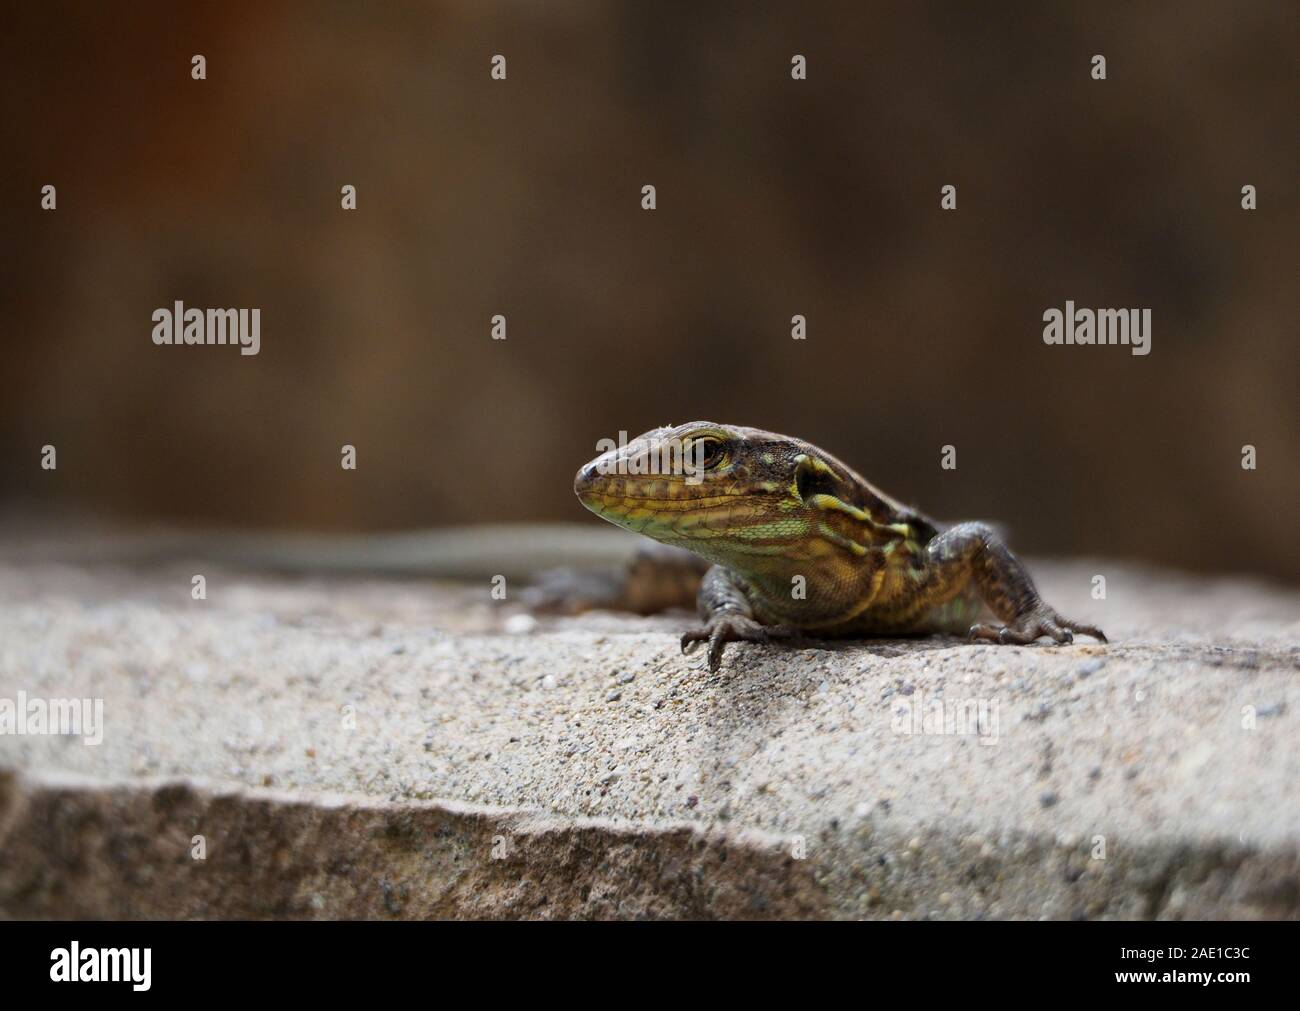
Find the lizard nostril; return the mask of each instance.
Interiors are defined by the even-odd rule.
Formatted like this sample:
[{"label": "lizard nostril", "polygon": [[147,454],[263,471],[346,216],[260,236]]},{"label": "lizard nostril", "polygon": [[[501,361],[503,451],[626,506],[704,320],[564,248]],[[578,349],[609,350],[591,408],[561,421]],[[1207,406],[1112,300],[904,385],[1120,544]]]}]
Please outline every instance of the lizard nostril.
[{"label": "lizard nostril", "polygon": [[591,488],[597,476],[597,468],[594,460],[581,467],[575,478],[574,487],[575,493],[580,494]]}]

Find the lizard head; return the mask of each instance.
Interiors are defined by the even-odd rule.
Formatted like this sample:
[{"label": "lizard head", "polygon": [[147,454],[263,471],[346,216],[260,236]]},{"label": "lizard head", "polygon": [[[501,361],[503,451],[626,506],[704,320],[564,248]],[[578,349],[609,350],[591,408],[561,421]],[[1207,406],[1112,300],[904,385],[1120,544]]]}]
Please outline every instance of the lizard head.
[{"label": "lizard head", "polygon": [[574,489],[584,506],[610,522],[662,542],[686,548],[710,560],[743,571],[771,570],[786,562],[842,554],[863,554],[874,544],[905,535],[906,510],[878,492],[844,464],[805,441],[756,429],[696,421],[685,425],[655,429],[621,445],[606,441],[607,450],[578,470]]}]

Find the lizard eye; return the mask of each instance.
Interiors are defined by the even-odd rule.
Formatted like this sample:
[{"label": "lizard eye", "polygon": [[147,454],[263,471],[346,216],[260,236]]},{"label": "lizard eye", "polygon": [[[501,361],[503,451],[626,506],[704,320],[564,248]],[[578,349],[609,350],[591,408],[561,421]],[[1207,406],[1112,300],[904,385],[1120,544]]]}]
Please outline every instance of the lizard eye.
[{"label": "lizard eye", "polygon": [[706,437],[692,440],[688,447],[689,452],[699,461],[699,465],[706,469],[712,469],[720,465],[724,458],[724,450],[722,442],[718,439]]}]

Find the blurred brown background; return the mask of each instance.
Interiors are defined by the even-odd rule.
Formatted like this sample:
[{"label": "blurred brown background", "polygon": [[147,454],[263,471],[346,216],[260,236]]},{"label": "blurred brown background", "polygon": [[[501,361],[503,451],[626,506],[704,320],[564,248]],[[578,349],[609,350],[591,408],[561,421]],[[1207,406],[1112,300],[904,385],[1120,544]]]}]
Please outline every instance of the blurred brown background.
[{"label": "blurred brown background", "polygon": [[[0,415],[0,480],[7,505],[227,525],[361,530],[509,519],[589,519],[572,497],[571,477],[602,437],[700,417],[800,434],[841,456],[886,490],[942,518],[995,518],[1030,552],[1128,555],[1200,570],[1247,570],[1300,579],[1297,363],[1298,21],[1293,3],[1068,4],[464,3],[23,4],[7,8],[0,112],[7,141],[0,225],[5,336]],[[261,307],[262,351],[153,346],[151,312],[179,298],[194,307]],[[1084,307],[1150,307],[1154,352],[1043,345],[1041,313],[1069,299]],[[340,470],[341,444],[358,446],[359,471]],[[509,340],[488,339],[492,314],[508,316]],[[40,186],[58,186],[58,211],[39,210]],[[939,210],[940,186],[958,186],[957,212]],[[808,341],[790,340],[792,314],[808,316]],[[58,471],[39,469],[42,444],[58,447]],[[957,445],[958,470],[939,469],[942,444]],[[644,183],[658,187],[659,210],[639,209]],[[1090,79],[1092,54],[1107,56],[1108,81]],[[494,53],[508,58],[506,82],[488,78]],[[1244,443],[1258,446],[1259,470],[1241,470]],[[1241,210],[1240,188],[1258,187],[1259,210]],[[790,80],[794,53],[808,57],[808,80]],[[339,207],[344,183],[358,187],[358,210]],[[208,80],[190,79],[194,53],[208,58]]]}]

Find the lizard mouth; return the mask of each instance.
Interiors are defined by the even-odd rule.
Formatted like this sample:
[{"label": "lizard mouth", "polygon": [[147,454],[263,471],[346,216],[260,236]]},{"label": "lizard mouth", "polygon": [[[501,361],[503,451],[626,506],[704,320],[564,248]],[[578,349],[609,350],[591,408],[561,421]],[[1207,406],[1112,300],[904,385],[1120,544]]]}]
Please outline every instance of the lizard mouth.
[{"label": "lizard mouth", "polygon": [[618,479],[613,479],[603,483],[574,489],[584,506],[609,518],[618,515],[641,513],[654,513],[667,520],[677,514],[701,513],[725,506],[734,500],[734,495],[714,491],[707,494],[692,494],[693,489],[687,489],[684,495],[682,484],[657,481],[646,484]]},{"label": "lizard mouth", "polygon": [[709,515],[725,515],[736,499],[732,493],[690,484],[679,478],[660,476],[633,476],[601,473],[593,461],[579,470],[574,481],[575,494],[587,509],[616,525],[659,539],[676,539],[690,530],[708,524]]}]

